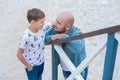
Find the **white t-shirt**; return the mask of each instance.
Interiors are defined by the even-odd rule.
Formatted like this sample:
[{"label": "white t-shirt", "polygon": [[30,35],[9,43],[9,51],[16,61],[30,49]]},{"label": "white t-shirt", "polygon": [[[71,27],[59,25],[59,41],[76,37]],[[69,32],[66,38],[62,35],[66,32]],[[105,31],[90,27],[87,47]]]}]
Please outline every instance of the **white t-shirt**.
[{"label": "white t-shirt", "polygon": [[37,33],[32,33],[29,29],[28,27],[24,32],[24,33],[20,38],[19,44],[19,48],[25,49],[24,50],[24,51],[23,55],[27,62],[32,66],[34,66],[42,64],[44,61],[44,55],[45,41],[44,43],[45,33],[51,28],[51,24],[47,24],[42,28],[44,29],[40,29]]},{"label": "white t-shirt", "polygon": [[60,63],[62,70],[67,71],[71,71],[69,69],[61,58],[60,59]]}]

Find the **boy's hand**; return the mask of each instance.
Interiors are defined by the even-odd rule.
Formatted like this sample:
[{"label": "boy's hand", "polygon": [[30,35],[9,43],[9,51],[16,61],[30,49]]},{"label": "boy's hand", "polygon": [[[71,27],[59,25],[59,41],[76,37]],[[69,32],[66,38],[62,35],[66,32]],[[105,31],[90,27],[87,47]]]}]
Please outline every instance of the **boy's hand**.
[{"label": "boy's hand", "polygon": [[52,36],[51,35],[51,40],[54,41],[54,40],[62,38],[62,34],[57,34]]},{"label": "boy's hand", "polygon": [[26,66],[29,72],[30,71],[33,69],[31,65],[30,64]]}]

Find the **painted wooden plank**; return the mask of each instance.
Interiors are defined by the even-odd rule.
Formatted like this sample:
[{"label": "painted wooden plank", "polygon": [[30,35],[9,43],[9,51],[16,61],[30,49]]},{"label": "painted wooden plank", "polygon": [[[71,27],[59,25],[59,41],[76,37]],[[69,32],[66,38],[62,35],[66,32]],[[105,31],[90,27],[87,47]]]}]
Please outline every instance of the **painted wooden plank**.
[{"label": "painted wooden plank", "polygon": [[94,51],[91,52],[95,52],[89,56],[86,56],[88,57],[83,60],[83,61],[76,69],[67,79],[68,80],[73,80],[74,76],[82,72],[90,63],[91,62],[92,62],[94,58],[96,58],[97,55],[100,54],[101,51],[105,48],[106,42],[107,41],[103,41],[102,45],[101,43],[100,46],[95,48]]},{"label": "painted wooden plank", "polygon": [[[81,35],[69,37],[69,38],[62,39],[51,42],[51,44],[56,44],[57,42],[57,44],[60,43],[61,43],[69,41],[78,39],[85,38],[97,35],[108,33],[111,34],[109,33],[120,31],[120,25],[116,26],[114,26],[112,27],[99,30],[91,32],[86,33]],[[57,67],[56,69],[56,74],[57,72]],[[75,71],[74,71],[76,73],[80,73]],[[54,79],[54,80],[58,80],[56,79]],[[119,40],[118,39],[118,41],[119,41]],[[115,41],[115,43],[116,43],[116,42]],[[116,49],[116,48],[115,47],[115,49]],[[115,59],[115,58],[114,57],[114,59]],[[85,60],[86,60],[86,59],[85,58]],[[114,61],[114,60],[113,59],[113,61]],[[89,61],[88,60],[88,62],[89,62]],[[113,66],[114,66],[114,65],[113,64]],[[83,69],[83,68],[82,67],[82,69]],[[82,70],[80,72],[83,70],[79,69]],[[105,72],[105,71],[104,70],[104,72]],[[72,72],[72,74],[73,74],[73,73]],[[104,78],[103,77],[103,79],[104,79]],[[68,78],[68,80],[69,80],[69,79]],[[53,79],[52,79],[52,80],[53,80]]]},{"label": "painted wooden plank", "polygon": [[111,33],[115,32],[120,31],[120,25],[116,25],[118,26],[114,26],[102,29],[90,32],[78,35],[66,38],[62,39],[59,39],[51,42],[48,44],[57,44],[66,42],[79,39],[84,38],[86,38],[94,36],[103,34],[107,33]]},{"label": "painted wooden plank", "polygon": [[107,48],[105,59],[104,67],[103,78],[102,80],[112,80],[114,68],[116,58],[117,50],[118,42],[117,41],[114,37],[114,33],[110,33],[112,34],[108,34]]},{"label": "painted wooden plank", "polygon": [[120,45],[120,32],[116,32],[115,35],[116,40],[119,42]]},{"label": "painted wooden plank", "polygon": [[[71,72],[72,73],[76,68],[67,56],[66,53],[65,53],[60,45],[54,45],[54,47],[62,60],[63,60],[67,67],[67,69],[68,67]],[[82,76],[79,74],[76,76],[75,75],[75,79],[80,80],[84,80]]]},{"label": "painted wooden plank", "polygon": [[[58,59],[57,59],[58,58],[58,54],[54,53],[55,51],[52,46],[52,50],[53,52],[52,52],[52,80],[58,80],[58,64],[57,63],[58,63]],[[53,45],[52,45],[53,46]]]}]

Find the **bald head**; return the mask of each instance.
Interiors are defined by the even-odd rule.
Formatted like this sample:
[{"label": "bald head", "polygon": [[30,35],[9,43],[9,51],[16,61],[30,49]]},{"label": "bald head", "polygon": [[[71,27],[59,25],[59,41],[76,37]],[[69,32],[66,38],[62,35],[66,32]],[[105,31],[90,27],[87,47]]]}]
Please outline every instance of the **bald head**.
[{"label": "bald head", "polygon": [[66,25],[68,25],[72,26],[74,22],[74,16],[69,12],[61,12],[58,16],[62,18],[64,21]]},{"label": "bald head", "polygon": [[74,16],[69,12],[63,12],[59,13],[57,17],[55,22],[53,24],[55,31],[57,31],[59,33],[68,33],[72,26],[73,26],[74,20]]}]

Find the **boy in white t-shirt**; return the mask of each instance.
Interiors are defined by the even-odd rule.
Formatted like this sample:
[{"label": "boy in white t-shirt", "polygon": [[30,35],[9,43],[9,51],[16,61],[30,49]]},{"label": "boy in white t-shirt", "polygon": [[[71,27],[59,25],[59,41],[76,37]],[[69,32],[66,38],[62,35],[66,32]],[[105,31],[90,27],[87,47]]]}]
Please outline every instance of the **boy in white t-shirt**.
[{"label": "boy in white t-shirt", "polygon": [[46,31],[51,27],[49,26],[50,24],[43,26],[44,24],[45,19],[45,15],[44,12],[39,9],[35,8],[34,8],[30,10],[28,10],[27,15],[28,22],[30,23],[30,26],[25,30],[23,35],[20,37],[19,48],[18,46],[17,56],[21,62],[25,65],[26,68],[25,69],[27,74],[28,80],[42,80],[42,75],[44,67],[44,48],[45,44],[44,40]]}]

